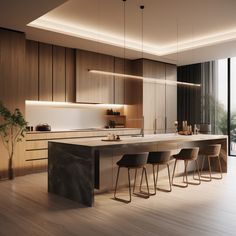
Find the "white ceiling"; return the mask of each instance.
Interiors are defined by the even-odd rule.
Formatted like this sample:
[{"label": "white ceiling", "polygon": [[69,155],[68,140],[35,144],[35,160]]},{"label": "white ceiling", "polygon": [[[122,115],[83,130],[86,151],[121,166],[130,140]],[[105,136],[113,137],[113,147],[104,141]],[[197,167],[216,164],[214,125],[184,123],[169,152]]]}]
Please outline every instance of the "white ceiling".
[{"label": "white ceiling", "polygon": [[[125,57],[133,59],[142,57],[142,27],[140,4],[145,6],[143,13],[143,49],[144,57],[168,62],[180,65],[236,56],[236,0],[231,0],[127,0],[125,4],[126,17],[125,24]],[[0,26],[26,32],[26,38],[76,48],[94,51],[122,57],[124,56],[124,2],[121,0],[52,0],[48,1],[24,0],[19,1],[7,0],[0,0],[1,6],[0,13]],[[31,22],[30,26],[26,25]]]}]

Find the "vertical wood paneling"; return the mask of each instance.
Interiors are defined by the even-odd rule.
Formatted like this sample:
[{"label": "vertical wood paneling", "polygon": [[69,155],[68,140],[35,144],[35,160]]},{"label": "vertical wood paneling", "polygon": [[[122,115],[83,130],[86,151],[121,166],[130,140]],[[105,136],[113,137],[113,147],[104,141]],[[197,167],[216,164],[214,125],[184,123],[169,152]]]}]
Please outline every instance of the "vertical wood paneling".
[{"label": "vertical wood paneling", "polygon": [[[175,129],[174,122],[176,119],[177,121],[177,85],[168,85],[167,83],[166,88],[166,112],[167,124],[166,131],[171,133],[172,132],[173,133]],[[166,80],[177,81],[177,67],[174,65],[166,64]]]},{"label": "vertical wood paneling", "polygon": [[90,73],[87,69],[92,69],[113,72],[114,68],[114,57],[110,56],[82,50],[77,50],[76,53],[76,101],[86,103],[110,103],[110,104],[114,102],[114,80],[113,76],[101,75]]},{"label": "vertical wood paneling", "polygon": [[52,86],[53,82],[52,77],[52,45],[41,43],[39,43],[39,100],[42,101],[52,101]]},{"label": "vertical wood paneling", "polygon": [[38,88],[38,73],[39,75],[38,66],[38,42],[33,41],[29,40],[26,40],[25,62],[25,77],[26,81],[25,85],[27,89],[26,90],[26,99],[29,100],[37,100],[39,99]]},{"label": "vertical wood paneling", "polygon": [[[25,37],[23,33],[19,33],[12,31],[0,29],[0,99],[4,104],[7,107],[12,111],[16,108],[18,108],[22,111],[23,115],[25,111],[25,90],[26,92],[25,83],[25,70],[24,72],[25,64]],[[18,147],[15,154],[14,161],[14,165],[16,170],[15,174],[18,175],[22,174],[24,169],[24,145],[22,142]],[[6,177],[7,173],[8,163],[7,164],[8,157],[7,153],[0,140],[0,177]]]},{"label": "vertical wood paneling", "polygon": [[75,80],[75,53],[74,49],[66,48],[66,84],[66,102],[75,102],[76,100],[75,95],[76,91]]},{"label": "vertical wood paneling", "polygon": [[[125,78],[115,76],[114,79],[114,103],[117,104],[125,104]],[[129,60],[125,60],[122,58],[115,58],[114,65],[114,72],[117,73],[127,74],[131,74],[131,67],[130,62]]]},{"label": "vertical wood paneling", "polygon": [[53,46],[53,101],[57,101],[64,102],[66,101],[65,93],[66,85],[65,64],[65,48],[63,47],[57,46]]}]

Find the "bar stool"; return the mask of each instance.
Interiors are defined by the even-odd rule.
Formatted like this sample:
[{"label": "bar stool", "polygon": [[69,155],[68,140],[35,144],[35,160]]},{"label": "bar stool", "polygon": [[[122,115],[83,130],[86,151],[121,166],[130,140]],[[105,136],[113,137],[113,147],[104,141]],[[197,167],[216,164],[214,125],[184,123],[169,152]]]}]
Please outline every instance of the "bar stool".
[{"label": "bar stool", "polygon": [[[170,175],[169,162],[171,158],[171,152],[169,151],[158,151],[156,152],[149,152],[147,164],[151,164],[152,166],[153,173],[154,189],[154,193],[150,194],[151,195],[156,195],[156,189],[163,191],[170,192],[172,191],[171,177]],[[168,190],[166,189],[157,188],[158,175],[159,171],[159,166],[161,165],[165,165],[167,166],[169,182],[169,188]],[[143,177],[142,175],[141,182],[140,186],[141,188],[142,182]],[[156,175],[155,172],[155,166],[156,168]]]},{"label": "bar stool", "polygon": [[[199,185],[201,182],[199,169],[198,160],[197,161],[199,149],[200,148],[196,147],[194,148],[184,148],[177,154],[172,156],[175,158],[175,162],[174,167],[172,178],[172,185],[185,188],[183,187],[188,187],[188,183],[189,184]],[[174,184],[173,180],[174,180],[175,171],[177,162],[179,160],[183,160],[184,162],[184,169],[183,182],[187,184],[186,185],[182,185]],[[187,174],[188,176],[187,168],[189,160],[190,161],[195,161],[195,169],[193,173],[193,179],[195,179],[194,175],[195,171],[196,169],[198,173],[198,183],[190,182],[188,182]],[[187,180],[184,180],[184,176],[185,178]]]},{"label": "bar stool", "polygon": [[[133,193],[134,195],[135,186],[136,182],[137,172],[138,169],[142,169],[142,176],[144,171],[145,175],[147,190],[148,191],[146,195],[147,199],[149,196],[149,189],[147,175],[146,167],[145,166],[147,162],[148,154],[149,153],[139,153],[137,154],[125,154],[116,164],[118,165],[118,169],[115,188],[114,194],[114,198],[117,200],[118,200],[129,203],[130,201],[131,203],[131,192],[130,173],[130,169],[135,169],[135,175],[133,189]],[[129,192],[129,200],[127,201],[116,197],[117,188],[119,176],[120,168],[127,168],[128,172]]]},{"label": "bar stool", "polygon": [[[221,179],[223,178],[222,173],[222,168],[220,160],[220,158],[221,144],[211,144],[213,145],[208,145],[206,149],[201,150],[200,154],[204,156],[203,157],[201,169],[201,178],[202,178],[206,179],[202,181],[211,181],[213,179]],[[220,177],[212,177],[211,164],[211,159],[213,158],[217,158],[218,160],[219,169],[220,173]],[[206,156],[207,157],[209,170],[209,176],[202,175],[202,172],[205,160]]]}]

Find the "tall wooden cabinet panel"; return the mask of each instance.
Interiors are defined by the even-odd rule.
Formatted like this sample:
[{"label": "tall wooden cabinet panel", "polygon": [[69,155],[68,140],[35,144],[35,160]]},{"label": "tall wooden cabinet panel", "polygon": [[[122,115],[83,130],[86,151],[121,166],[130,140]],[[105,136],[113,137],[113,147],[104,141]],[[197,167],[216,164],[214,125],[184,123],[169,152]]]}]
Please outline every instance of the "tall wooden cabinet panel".
[{"label": "tall wooden cabinet panel", "polygon": [[26,81],[25,85],[27,89],[26,90],[26,99],[29,100],[37,100],[39,99],[38,94],[38,50],[38,42],[29,40],[26,40],[25,59],[25,77]]},{"label": "tall wooden cabinet panel", "polygon": [[[0,99],[6,107],[12,111],[16,108],[19,108],[24,115],[25,112],[25,98],[26,92],[25,69],[25,34],[16,32],[3,29],[0,29]],[[23,146],[24,144],[22,141],[17,147],[14,159],[14,163],[15,175],[21,175],[24,171],[24,150]],[[7,152],[2,143],[2,141],[0,138],[0,178],[7,177],[8,161],[8,156]]]},{"label": "tall wooden cabinet panel", "polygon": [[[114,79],[114,103],[117,104],[124,104],[125,98],[125,78],[115,76]],[[126,63],[124,59],[120,58],[115,58],[114,68],[114,72],[116,73],[120,73],[122,74],[126,73],[126,68],[128,66],[124,63]]]},{"label": "tall wooden cabinet panel", "polygon": [[144,125],[145,133],[149,134],[153,134],[155,129],[156,113],[155,106],[156,108],[156,94],[155,83],[148,82],[144,82],[143,85],[143,107]]},{"label": "tall wooden cabinet panel", "polygon": [[[166,127],[166,85],[162,83],[156,83],[156,122],[155,120],[156,126],[156,133],[165,133]],[[164,63],[156,62],[157,63],[158,73],[158,79],[163,80],[161,81],[165,80],[165,65]]]},{"label": "tall wooden cabinet panel", "polygon": [[[166,85],[166,131],[167,133],[171,133],[174,132],[175,127],[174,126],[174,121],[178,120],[177,119],[177,85]],[[177,81],[177,70],[176,66],[168,64],[166,64],[166,79],[168,80]]]},{"label": "tall wooden cabinet panel", "polygon": [[44,101],[52,101],[52,55],[52,45],[41,43],[39,43],[39,100]]},{"label": "tall wooden cabinet panel", "polygon": [[75,81],[75,51],[74,49],[66,48],[66,64],[65,62],[66,68],[66,102],[74,102],[76,101],[75,94],[76,90]]},{"label": "tall wooden cabinet panel", "polygon": [[165,64],[160,62],[148,60],[144,59],[143,62],[143,76],[149,78],[154,78],[157,82],[150,82],[147,80],[144,81],[143,86],[143,104],[144,124],[144,128],[146,133],[164,133],[165,131],[165,92],[166,92],[165,88],[165,84],[158,83],[158,79],[159,80],[165,80]]},{"label": "tall wooden cabinet panel", "polygon": [[106,55],[85,51],[81,50],[77,50],[76,53],[76,101],[86,103],[114,103],[114,80],[113,76],[104,75],[100,75],[89,72],[88,69],[92,69],[113,72],[114,70],[114,57]]},{"label": "tall wooden cabinet panel", "polygon": [[65,66],[65,48],[63,47],[57,46],[53,46],[53,101],[56,101],[65,102],[66,98],[65,96],[66,94],[66,85]]}]

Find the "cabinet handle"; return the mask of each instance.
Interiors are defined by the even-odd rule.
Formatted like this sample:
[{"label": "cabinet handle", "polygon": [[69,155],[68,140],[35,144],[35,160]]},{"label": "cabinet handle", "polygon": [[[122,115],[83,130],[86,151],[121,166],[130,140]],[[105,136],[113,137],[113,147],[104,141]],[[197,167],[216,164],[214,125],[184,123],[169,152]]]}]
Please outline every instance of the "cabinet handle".
[{"label": "cabinet handle", "polygon": [[158,133],[157,132],[157,118],[155,118],[154,127],[154,134]]}]

